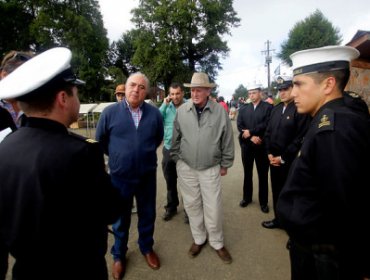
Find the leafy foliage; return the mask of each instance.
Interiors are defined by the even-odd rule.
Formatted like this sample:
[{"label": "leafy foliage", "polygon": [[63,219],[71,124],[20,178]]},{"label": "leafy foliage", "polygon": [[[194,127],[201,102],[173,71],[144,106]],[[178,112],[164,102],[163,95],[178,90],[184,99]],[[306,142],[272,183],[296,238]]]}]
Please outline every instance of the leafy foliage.
[{"label": "leafy foliage", "polygon": [[234,99],[234,100],[238,100],[240,98],[238,97],[243,97],[247,98],[248,94],[247,88],[242,85],[239,85],[239,86],[235,91],[233,95]]},{"label": "leafy foliage", "polygon": [[3,53],[12,49],[21,50],[32,50],[38,53],[55,46],[65,46],[70,48],[73,53],[73,57],[72,66],[79,71],[78,75],[87,82],[85,87],[80,89],[80,96],[82,101],[92,101],[100,98],[100,89],[104,89],[106,72],[104,67],[106,60],[109,47],[109,43],[107,37],[107,33],[104,27],[97,0],[67,0],[63,1],[57,0],[25,0],[21,1],[9,0],[2,0],[0,3],[0,13],[3,15],[0,27],[1,41],[1,49]]},{"label": "leafy foliage", "polygon": [[303,20],[295,24],[295,26],[290,30],[289,35],[289,39],[284,42],[281,46],[281,51],[278,55],[279,58],[290,65],[292,64],[289,56],[294,52],[306,49],[313,48],[321,47],[329,45],[339,45],[341,42],[341,35],[339,34],[339,30],[332,25],[318,9],[312,14]]},{"label": "leafy foliage", "polygon": [[231,27],[236,27],[240,21],[232,7],[233,0],[196,0],[192,1],[184,0],[142,0],[139,7],[133,10],[133,18],[136,28],[123,36],[121,41],[117,43],[119,47],[120,59],[124,62],[129,61],[122,51],[129,49],[132,56],[130,62],[136,68],[145,73],[154,84],[162,84],[166,90],[171,82],[189,80],[194,71],[205,71],[213,80],[217,75],[217,70],[222,68],[218,57],[225,57],[229,51],[226,41],[221,38],[223,34],[230,34]]},{"label": "leafy foliage", "polygon": [[219,69],[222,69],[219,59],[228,55],[229,49],[226,41],[221,38],[225,34],[230,34],[231,27],[237,27],[240,21],[232,6],[234,0],[141,0],[138,7],[132,11],[135,28],[122,35],[121,39],[117,42],[109,43],[97,0],[0,0],[0,13],[2,20],[0,24],[0,49],[3,54],[13,49],[26,51],[31,50],[38,53],[55,46],[62,46],[69,47],[73,53],[72,66],[78,70],[78,76],[87,82],[85,87],[80,89],[80,97],[82,102],[105,100],[111,100],[113,90],[116,84],[125,82],[130,73],[140,70],[148,76],[154,85],[163,87],[167,90],[171,82],[181,82],[190,80],[193,71],[206,71],[213,81],[216,77]]},{"label": "leafy foliage", "polygon": [[1,17],[0,26],[0,51],[2,55],[5,55],[8,51],[13,50],[20,50],[27,51],[34,40],[31,35],[30,31],[28,27],[33,19],[33,14],[23,9],[21,1],[0,1],[0,19]]}]

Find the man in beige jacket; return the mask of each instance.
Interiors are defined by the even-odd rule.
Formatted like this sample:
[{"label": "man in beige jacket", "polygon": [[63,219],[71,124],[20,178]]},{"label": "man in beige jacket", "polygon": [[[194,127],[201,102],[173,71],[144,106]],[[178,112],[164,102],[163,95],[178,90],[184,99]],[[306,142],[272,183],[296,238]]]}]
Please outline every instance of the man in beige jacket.
[{"label": "man in beige jacket", "polygon": [[208,74],[202,73],[194,73],[190,84],[183,85],[191,88],[191,100],[178,108],[174,123],[171,156],[176,162],[178,181],[183,199],[185,209],[188,215],[192,234],[194,241],[189,251],[189,256],[194,257],[198,255],[203,247],[207,242],[207,234],[210,246],[214,248],[224,263],[231,263],[233,259],[224,245],[224,240],[222,224],[223,216],[222,205],[221,176],[227,175],[227,170],[232,166],[234,158],[234,144],[232,126],[227,113],[220,104],[207,100],[215,84],[209,82]]}]

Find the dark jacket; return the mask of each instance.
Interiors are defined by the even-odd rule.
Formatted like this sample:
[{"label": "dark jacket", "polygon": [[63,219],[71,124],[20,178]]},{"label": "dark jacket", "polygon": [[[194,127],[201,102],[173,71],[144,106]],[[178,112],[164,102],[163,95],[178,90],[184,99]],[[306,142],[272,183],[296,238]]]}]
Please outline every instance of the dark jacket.
[{"label": "dark jacket", "polygon": [[370,220],[369,202],[370,192],[368,175],[370,168],[370,131],[369,122],[346,107],[342,98],[327,102],[317,113],[312,120],[297,158],[291,166],[287,180],[280,194],[277,207],[280,222],[287,231],[291,238],[310,247],[316,244],[330,244],[347,256],[358,263],[363,265],[363,271],[367,270],[367,276],[370,276],[369,258],[370,244],[370,231],[366,221]]},{"label": "dark jacket", "polygon": [[267,154],[271,154],[275,156],[281,156],[284,161],[289,164],[294,160],[301,146],[303,139],[303,137],[307,130],[309,124],[310,118],[308,115],[303,115],[298,113],[294,102],[290,102],[283,113],[282,112],[284,105],[283,101],[274,107],[271,113],[268,125],[265,134],[265,143]]},{"label": "dark jacket", "polygon": [[[252,143],[249,139],[253,136],[259,136],[262,140],[266,130],[273,105],[263,101],[260,101],[255,110],[252,103],[246,104],[241,107],[237,119],[237,127],[239,131],[239,142]],[[251,137],[244,140],[241,136],[243,132],[241,132],[246,129],[250,130]]]},{"label": "dark jacket", "polygon": [[138,128],[136,128],[129,109],[125,100],[121,102],[112,104],[103,111],[97,124],[96,137],[103,147],[105,152],[109,157],[109,166],[112,179],[115,185],[120,185],[120,182],[135,183],[141,178],[149,173],[155,172],[157,165],[157,154],[156,150],[163,140],[164,131],[162,117],[157,108],[144,102],[141,106],[142,114]]},{"label": "dark jacket", "polygon": [[115,190],[111,185],[109,176],[105,171],[103,154],[99,145],[93,140],[69,133],[63,125],[51,120],[30,117],[25,125],[4,139],[0,146],[0,233],[0,237],[5,243],[16,260],[13,272],[14,279],[85,279],[107,279],[105,257],[107,246],[107,225],[112,223],[117,219],[119,211],[115,208],[120,204]]},{"label": "dark jacket", "polygon": [[12,131],[15,131],[17,128],[10,113],[4,108],[0,106],[0,131],[1,131],[9,127]]}]

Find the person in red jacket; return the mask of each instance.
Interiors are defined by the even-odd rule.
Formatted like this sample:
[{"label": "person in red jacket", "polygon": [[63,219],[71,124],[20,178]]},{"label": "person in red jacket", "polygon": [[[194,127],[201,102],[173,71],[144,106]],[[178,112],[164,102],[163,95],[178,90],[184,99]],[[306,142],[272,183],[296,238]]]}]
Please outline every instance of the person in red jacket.
[{"label": "person in red jacket", "polygon": [[224,97],[223,96],[219,96],[217,100],[220,105],[225,109],[228,114],[229,110],[229,109],[227,105],[224,100]]}]

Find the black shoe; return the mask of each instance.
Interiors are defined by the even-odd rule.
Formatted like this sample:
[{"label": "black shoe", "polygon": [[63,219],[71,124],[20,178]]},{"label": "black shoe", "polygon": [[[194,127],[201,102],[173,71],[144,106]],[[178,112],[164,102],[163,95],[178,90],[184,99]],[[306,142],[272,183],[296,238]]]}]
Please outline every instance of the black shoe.
[{"label": "black shoe", "polygon": [[252,202],[250,201],[248,201],[243,199],[243,200],[240,201],[239,206],[243,208],[244,208],[250,203]]},{"label": "black shoe", "polygon": [[172,210],[166,209],[166,210],[163,216],[163,220],[165,221],[169,221],[177,214],[177,210]]},{"label": "black shoe", "polygon": [[265,228],[269,229],[280,228],[280,226],[278,222],[274,219],[275,220],[267,221],[262,222],[262,226]]},{"label": "black shoe", "polygon": [[269,213],[269,209],[268,205],[261,205],[261,211],[264,213]]}]

